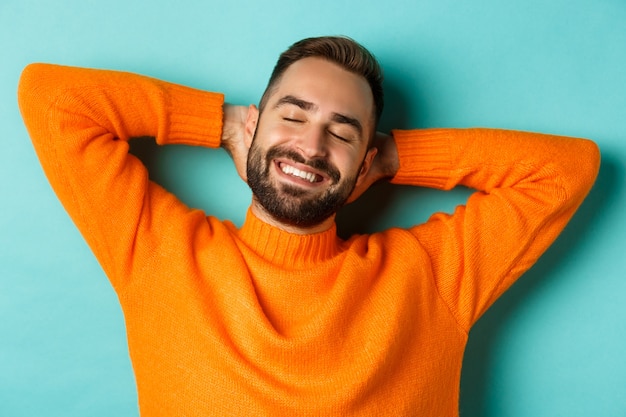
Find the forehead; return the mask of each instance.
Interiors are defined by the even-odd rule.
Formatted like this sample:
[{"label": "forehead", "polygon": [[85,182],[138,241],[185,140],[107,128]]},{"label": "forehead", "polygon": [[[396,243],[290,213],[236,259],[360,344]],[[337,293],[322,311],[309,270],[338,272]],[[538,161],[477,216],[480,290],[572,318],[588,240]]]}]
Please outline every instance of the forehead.
[{"label": "forehead", "polygon": [[297,61],[287,68],[276,85],[273,93],[268,102],[270,106],[286,95],[291,95],[316,104],[321,112],[332,112],[346,114],[357,118],[366,126],[372,117],[374,105],[372,92],[365,78],[342,68],[338,65],[322,58],[310,57]]}]

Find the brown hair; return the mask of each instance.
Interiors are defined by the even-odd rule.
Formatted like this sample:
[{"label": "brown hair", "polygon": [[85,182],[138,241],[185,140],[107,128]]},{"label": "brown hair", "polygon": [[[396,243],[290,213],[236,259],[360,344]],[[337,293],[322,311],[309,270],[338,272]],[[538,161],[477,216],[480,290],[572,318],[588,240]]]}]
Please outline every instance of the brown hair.
[{"label": "brown hair", "polygon": [[309,57],[317,57],[325,59],[338,65],[348,71],[361,76],[368,82],[373,96],[374,106],[374,121],[376,126],[383,111],[384,101],[382,84],[383,76],[382,71],[374,55],[356,41],[344,36],[326,36],[324,37],[306,38],[295,43],[281,54],[274,68],[265,91],[261,99],[259,107],[262,111],[274,88],[279,81],[282,75],[290,65],[301,59]]}]

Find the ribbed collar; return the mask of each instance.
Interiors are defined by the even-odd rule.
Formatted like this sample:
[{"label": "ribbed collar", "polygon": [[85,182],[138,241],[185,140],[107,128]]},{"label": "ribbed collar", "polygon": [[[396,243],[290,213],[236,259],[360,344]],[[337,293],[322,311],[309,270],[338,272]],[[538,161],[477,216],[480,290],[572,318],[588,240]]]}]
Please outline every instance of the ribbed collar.
[{"label": "ribbed collar", "polygon": [[242,241],[261,257],[274,264],[292,268],[301,268],[325,261],[335,256],[341,251],[342,241],[337,235],[335,223],[328,231],[307,235],[300,235],[287,232],[261,221],[248,209],[245,221],[238,234]]}]

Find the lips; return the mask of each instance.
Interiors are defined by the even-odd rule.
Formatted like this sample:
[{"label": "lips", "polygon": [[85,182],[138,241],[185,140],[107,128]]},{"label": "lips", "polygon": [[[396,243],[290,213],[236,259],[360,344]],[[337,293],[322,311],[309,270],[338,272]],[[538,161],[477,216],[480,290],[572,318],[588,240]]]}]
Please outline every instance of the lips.
[{"label": "lips", "polygon": [[265,156],[268,170],[270,166],[274,166],[278,174],[284,178],[290,180],[295,184],[299,184],[302,186],[318,186],[326,183],[335,184],[340,182],[341,176],[337,168],[325,158],[316,158],[307,160],[300,154],[292,150],[277,146],[270,148]]},{"label": "lips", "polygon": [[320,175],[316,173],[309,170],[304,169],[300,169],[294,166],[284,162],[278,162],[278,166],[281,171],[286,174],[309,182],[310,183],[315,183],[323,181],[324,178]]}]

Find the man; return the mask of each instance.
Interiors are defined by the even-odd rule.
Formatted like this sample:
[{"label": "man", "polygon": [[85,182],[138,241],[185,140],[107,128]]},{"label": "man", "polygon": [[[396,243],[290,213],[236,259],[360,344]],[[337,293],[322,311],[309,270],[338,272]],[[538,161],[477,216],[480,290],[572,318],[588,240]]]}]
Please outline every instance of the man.
[{"label": "man", "polygon": [[[142,416],[289,416],[457,416],[462,356],[470,328],[477,319],[554,241],[592,186],[600,162],[597,146],[586,140],[492,129],[393,131],[392,135],[376,134],[376,124],[382,111],[381,75],[374,57],[358,44],[346,38],[326,37],[300,40],[281,56],[258,108],[225,105],[221,96],[133,74],[45,65],[28,66],[20,81],[19,100],[24,119],[51,184],[99,260],[118,295],[124,314]],[[145,167],[127,151],[129,138],[152,135],[160,145],[176,143],[226,148],[254,195],[245,223],[241,228],[189,208],[148,178]],[[453,215],[436,214],[425,224],[339,240],[333,220],[337,209],[383,178],[395,183],[449,189],[459,184],[478,189]]]}]

